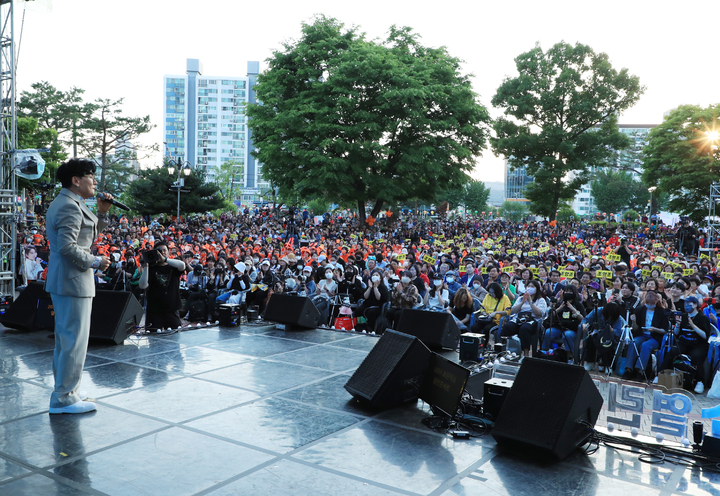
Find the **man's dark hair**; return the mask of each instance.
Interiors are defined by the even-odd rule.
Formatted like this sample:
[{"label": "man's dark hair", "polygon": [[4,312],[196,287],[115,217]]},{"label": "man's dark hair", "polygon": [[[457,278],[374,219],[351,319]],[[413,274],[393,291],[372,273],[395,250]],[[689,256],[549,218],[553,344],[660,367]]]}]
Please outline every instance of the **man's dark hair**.
[{"label": "man's dark hair", "polygon": [[164,246],[169,249],[167,242],[163,241],[158,241],[153,245],[153,249],[157,250],[158,249],[162,246]]},{"label": "man's dark hair", "polygon": [[73,158],[62,164],[56,171],[56,177],[61,183],[63,188],[70,188],[73,186],[72,181],[72,177],[83,177],[91,174],[95,174],[96,168],[96,164],[89,160]]}]

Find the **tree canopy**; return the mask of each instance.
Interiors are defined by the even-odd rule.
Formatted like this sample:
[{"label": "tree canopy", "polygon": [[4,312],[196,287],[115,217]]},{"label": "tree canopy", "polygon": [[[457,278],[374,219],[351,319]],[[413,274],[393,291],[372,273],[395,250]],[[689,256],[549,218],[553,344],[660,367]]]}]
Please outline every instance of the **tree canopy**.
[{"label": "tree canopy", "polygon": [[591,190],[596,206],[600,212],[613,213],[618,213],[623,211],[628,208],[637,209],[643,211],[647,209],[647,202],[650,196],[645,185],[640,181],[634,179],[631,173],[627,172],[609,169],[597,172],[591,184]]},{"label": "tree canopy", "polygon": [[392,27],[386,41],[369,41],[354,28],[346,29],[337,20],[320,16],[311,24],[303,24],[301,39],[287,43],[268,60],[269,69],[259,76],[256,90],[259,104],[249,105],[247,111],[256,149],[254,154],[263,164],[263,175],[282,191],[295,189],[305,199],[322,197],[335,203],[352,201],[357,204],[361,221],[365,221],[365,203],[373,203],[371,215],[376,216],[385,202],[393,204],[413,198],[433,200],[438,185],[463,186],[474,163],[474,158],[486,147],[488,112],[477,100],[468,76],[460,74],[460,61],[448,54],[446,48],[425,48],[410,28]]},{"label": "tree canopy", "polygon": [[527,214],[527,210],[525,202],[519,201],[505,201],[499,210],[499,214],[505,219],[513,222],[517,222],[521,220]]},{"label": "tree canopy", "polygon": [[505,117],[498,118],[494,124],[496,137],[490,139],[494,152],[508,157],[511,167],[526,166],[528,174],[534,175],[534,182],[527,187],[525,196],[532,202],[531,211],[554,220],[560,203],[572,200],[581,186],[590,180],[590,166],[606,166],[614,151],[629,146],[629,139],[617,130],[617,116],[635,104],[644,90],[637,77],[629,74],[627,69],[616,71],[611,65],[607,53],[596,53],[587,45],[560,42],[544,53],[539,45],[515,59],[519,76],[504,80],[492,100],[493,105],[504,110]]},{"label": "tree canopy", "polygon": [[[131,182],[123,198],[132,210],[142,215],[154,215],[164,213],[175,212],[177,207],[177,189],[172,187],[177,178],[176,174],[170,175],[165,166],[153,169],[141,170],[138,179]],[[216,184],[205,182],[205,172],[200,168],[194,168],[189,176],[184,176],[184,186],[180,189],[189,191],[181,194],[180,213],[200,213],[214,210],[226,205]]]},{"label": "tree canopy", "polygon": [[716,158],[707,133],[720,128],[720,103],[704,108],[693,105],[683,105],[672,111],[664,118],[664,122],[650,131],[648,144],[644,149],[644,162],[643,181],[649,186],[657,186],[659,193],[669,194],[668,209],[689,216],[695,221],[700,221],[707,216],[710,186],[720,175],[720,155]]}]

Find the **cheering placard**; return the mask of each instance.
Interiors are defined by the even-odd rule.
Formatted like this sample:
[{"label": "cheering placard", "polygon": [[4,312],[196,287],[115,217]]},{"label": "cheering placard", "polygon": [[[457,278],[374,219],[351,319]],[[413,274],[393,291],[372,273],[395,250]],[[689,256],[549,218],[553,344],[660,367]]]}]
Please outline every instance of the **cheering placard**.
[{"label": "cheering placard", "polygon": [[662,271],[661,276],[667,280],[672,281],[674,278],[674,274],[671,272],[663,272]]},{"label": "cheering placard", "polygon": [[396,256],[396,258],[398,261],[402,261],[406,260],[407,257],[406,254],[400,254]]},{"label": "cheering placard", "polygon": [[573,278],[575,275],[575,271],[569,270],[562,270],[560,271],[561,277],[568,278]]},{"label": "cheering placard", "polygon": [[506,273],[510,273],[514,272],[514,267],[512,266],[507,266],[502,268],[502,272]]},{"label": "cheering placard", "polygon": [[619,262],[621,260],[621,256],[618,254],[611,254],[613,253],[609,254],[606,257],[607,260],[615,262]]},{"label": "cheering placard", "polygon": [[550,246],[542,246],[538,248],[538,252],[540,253],[544,253],[549,251],[550,250]]},{"label": "cheering placard", "polygon": [[613,274],[612,271],[608,270],[597,270],[595,275],[599,278],[604,279],[611,279]]},{"label": "cheering placard", "polygon": [[690,276],[694,274],[694,269],[683,269],[683,276]]},{"label": "cheering placard", "polygon": [[528,252],[528,257],[534,257],[538,256],[538,251],[532,251]]},{"label": "cheering placard", "polygon": [[647,269],[642,269],[641,274],[646,277],[650,276],[651,271]]},{"label": "cheering placard", "polygon": [[429,255],[425,255],[422,260],[427,263],[431,265],[433,265],[436,263],[436,259],[432,257]]}]

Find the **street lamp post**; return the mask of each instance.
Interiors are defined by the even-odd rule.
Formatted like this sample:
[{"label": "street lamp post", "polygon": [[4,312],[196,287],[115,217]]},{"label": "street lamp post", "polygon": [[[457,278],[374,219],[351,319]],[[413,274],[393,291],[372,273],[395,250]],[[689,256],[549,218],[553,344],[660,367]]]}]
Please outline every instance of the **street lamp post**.
[{"label": "street lamp post", "polygon": [[648,188],[648,190],[651,196],[650,201],[650,223],[652,223],[652,218],[654,210],[653,195],[654,191],[658,188],[656,186],[652,186]]},{"label": "street lamp post", "polygon": [[187,161],[183,161],[179,156],[174,164],[171,160],[167,168],[169,174],[172,175],[175,173],[175,168],[177,168],[177,180],[176,184],[178,196],[177,199],[177,222],[180,218],[180,200],[181,188],[184,184],[184,180],[181,179],[181,173],[187,176],[191,173],[192,168],[190,163]]}]

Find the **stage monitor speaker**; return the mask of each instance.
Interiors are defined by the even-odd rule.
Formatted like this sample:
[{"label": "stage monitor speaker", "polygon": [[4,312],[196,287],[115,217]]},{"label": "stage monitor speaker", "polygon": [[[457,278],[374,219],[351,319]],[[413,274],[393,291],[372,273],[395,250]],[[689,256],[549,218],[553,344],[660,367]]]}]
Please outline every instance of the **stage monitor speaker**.
[{"label": "stage monitor speaker", "polygon": [[446,312],[438,312],[408,309],[403,309],[396,327],[398,331],[417,337],[427,346],[431,348],[437,348],[456,349],[460,335],[459,329],[453,317]]},{"label": "stage monitor speaker", "polygon": [[143,314],[143,308],[131,292],[98,290],[94,299],[91,317],[90,338],[97,340],[122,344],[126,338],[136,330],[141,321]]},{"label": "stage monitor speaker", "polygon": [[40,299],[49,298],[51,297],[44,289],[44,283],[38,282],[30,282],[13,303],[8,308],[0,319],[0,323],[6,327],[26,331],[32,331],[35,327],[35,318],[38,304]]},{"label": "stage monitor speaker", "polygon": [[419,394],[420,399],[449,416],[454,417],[458,409],[463,391],[470,375],[470,370],[436,353],[432,352]]},{"label": "stage monitor speaker", "polygon": [[301,328],[317,328],[321,323],[321,315],[315,306],[309,298],[300,296],[281,294],[272,294],[265,310],[264,319],[266,321],[275,322]]},{"label": "stage monitor speaker", "polygon": [[598,417],[603,403],[603,399],[588,373],[581,367],[562,363],[530,358],[525,358],[498,415],[492,433],[498,445],[533,452],[561,460],[587,441]]},{"label": "stage monitor speaker", "polygon": [[345,385],[345,389],[356,398],[378,409],[392,408],[417,399],[432,352],[418,339],[410,335],[387,329]]}]

